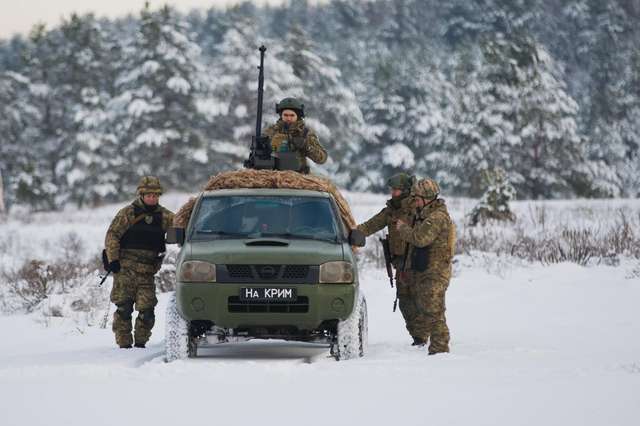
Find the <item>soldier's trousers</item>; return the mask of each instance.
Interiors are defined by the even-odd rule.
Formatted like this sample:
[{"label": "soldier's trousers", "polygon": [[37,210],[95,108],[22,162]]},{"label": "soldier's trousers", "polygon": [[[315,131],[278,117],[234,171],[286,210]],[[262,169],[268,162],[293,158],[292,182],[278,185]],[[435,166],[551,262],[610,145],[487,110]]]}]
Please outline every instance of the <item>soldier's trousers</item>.
[{"label": "soldier's trousers", "polygon": [[155,321],[154,308],[157,304],[156,291],[154,281],[155,268],[147,265],[139,265],[121,258],[121,271],[114,276],[114,282],[110,297],[112,302],[118,306],[114,314],[112,329],[115,335],[116,343],[120,346],[131,346],[133,342],[132,333],[132,314],[135,307],[138,312],[135,322],[135,344],[144,344],[149,340]]},{"label": "soldier's trousers", "polygon": [[444,352],[449,352],[450,333],[446,321],[445,313],[446,309],[445,296],[449,283],[449,279],[445,277],[435,277],[428,273],[409,272],[407,276],[407,283],[409,299],[407,305],[413,305],[408,310],[407,328],[413,337],[419,338],[429,342],[429,354]]},{"label": "soldier's trousers", "polygon": [[407,330],[412,337],[417,338],[421,338],[416,325],[416,321],[418,314],[415,301],[414,302],[415,297],[412,293],[412,289],[409,280],[408,273],[396,273],[396,288],[398,300],[398,307],[404,319]]}]

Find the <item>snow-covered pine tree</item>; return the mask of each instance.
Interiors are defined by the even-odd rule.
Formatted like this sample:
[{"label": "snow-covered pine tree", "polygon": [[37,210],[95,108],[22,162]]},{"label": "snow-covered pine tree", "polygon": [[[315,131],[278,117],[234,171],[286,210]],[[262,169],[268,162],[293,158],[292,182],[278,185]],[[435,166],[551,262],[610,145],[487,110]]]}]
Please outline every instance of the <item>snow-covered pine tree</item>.
[{"label": "snow-covered pine tree", "polygon": [[[507,108],[508,104],[504,104],[503,117],[511,120],[514,125],[514,137],[503,140],[504,145],[501,149],[507,152],[509,170],[517,187],[521,193],[534,198],[566,197],[575,194],[575,183],[584,181],[587,173],[584,140],[578,132],[578,105],[567,92],[563,79],[563,74],[548,52],[531,38],[520,38],[513,46],[496,46],[499,51],[497,61],[508,59],[515,60],[516,66],[504,69],[504,62],[491,64],[490,68],[497,66],[503,69],[493,76],[498,78],[494,87],[497,102],[506,101],[511,102],[511,112]],[[503,56],[505,47],[510,52]],[[505,79],[500,81],[500,72]]]},{"label": "snow-covered pine tree", "polygon": [[467,178],[461,182],[471,194],[477,193],[481,170],[502,166],[512,177],[514,184],[522,196],[535,198],[574,195],[576,181],[583,180],[586,172],[583,141],[577,128],[578,110],[577,104],[568,94],[562,79],[562,73],[549,54],[534,40],[521,30],[504,34],[499,32],[484,41],[482,63],[478,72],[474,73],[466,91],[461,92],[460,117],[455,123],[456,142],[459,152],[454,161],[459,171],[467,168]]},{"label": "snow-covered pine tree", "polygon": [[354,92],[349,88],[336,64],[337,60],[333,55],[323,53],[301,26],[295,24],[285,38],[281,59],[292,66],[294,75],[300,79],[303,91],[303,100],[307,116],[305,120],[317,133],[323,146],[328,150],[329,159],[323,167],[341,186],[349,182],[349,172],[353,167],[356,155],[362,148],[364,119]]},{"label": "snow-covered pine tree", "polygon": [[141,13],[139,29],[124,50],[124,63],[116,81],[117,96],[109,103],[108,113],[121,145],[122,153],[127,160],[116,171],[128,192],[132,191],[140,175],[151,174],[158,175],[165,186],[171,188],[190,188],[203,179],[196,170],[205,170],[208,160],[200,124],[203,120],[197,105],[198,96],[202,89],[203,68],[200,49],[190,38],[189,30],[176,12],[166,6],[158,11],[152,11],[147,4]]},{"label": "snow-covered pine tree", "polygon": [[589,147],[589,156],[593,163],[593,175],[594,187],[597,195],[620,196],[633,196],[637,194],[638,156],[638,109],[640,105],[638,98],[640,92],[638,75],[640,32],[637,25],[637,20],[640,16],[640,12],[626,1],[599,2],[592,0],[583,0],[590,18],[582,30],[583,45],[588,54],[584,56],[584,66],[590,71],[588,91],[588,113],[585,120],[588,134],[591,140]]},{"label": "snow-covered pine tree", "polygon": [[[411,54],[398,56],[392,51],[387,51],[375,65],[376,72],[370,76],[371,82],[363,85],[363,90],[359,95],[370,135],[358,159],[366,173],[358,173],[359,178],[354,183],[356,188],[384,191],[387,177],[399,172],[410,170],[418,174],[435,176],[437,170],[445,166],[447,159],[440,150],[448,132],[448,125],[452,112],[452,94],[450,85],[435,64]],[[425,58],[433,58],[427,54]]]},{"label": "snow-covered pine tree", "polygon": [[30,205],[35,210],[59,208],[69,200],[69,193],[66,179],[72,160],[75,123],[73,116],[73,103],[68,100],[73,98],[73,86],[69,84],[65,58],[59,54],[64,44],[63,36],[59,29],[47,31],[43,25],[38,25],[31,31],[29,43],[24,53],[28,89],[22,94],[28,97],[28,102],[33,111],[34,120],[29,122],[28,129],[24,134],[20,143],[24,161],[21,172],[16,178],[16,201]]},{"label": "snow-covered pine tree", "polygon": [[109,124],[106,115],[106,109],[109,101],[114,95],[115,76],[117,72],[121,54],[119,46],[110,33],[91,15],[81,17],[75,14],[61,24],[64,43],[60,54],[66,58],[69,83],[74,89],[74,95],[68,100],[73,104],[75,128],[73,143],[74,147],[72,163],[67,176],[71,199],[78,205],[90,204],[94,205],[106,200],[117,200],[120,194],[119,179],[115,171],[124,161],[117,138]]},{"label": "snow-covered pine tree", "polygon": [[[2,201],[4,208],[10,208],[16,201],[18,189],[21,193],[25,190],[22,186],[31,183],[29,174],[33,171],[35,159],[35,153],[29,144],[34,136],[31,124],[40,120],[38,110],[31,104],[30,81],[24,76],[14,72],[2,72],[0,76],[0,135],[2,135],[2,143],[0,143],[0,173],[3,183],[1,191],[3,192]],[[24,202],[29,200],[20,199]]]},{"label": "snow-covered pine tree", "polygon": [[515,221],[515,216],[510,207],[509,203],[515,199],[516,191],[509,181],[506,173],[501,167],[482,171],[481,175],[485,191],[479,202],[469,215],[469,222],[471,226],[475,226],[479,223],[484,223],[488,220],[507,221]]}]

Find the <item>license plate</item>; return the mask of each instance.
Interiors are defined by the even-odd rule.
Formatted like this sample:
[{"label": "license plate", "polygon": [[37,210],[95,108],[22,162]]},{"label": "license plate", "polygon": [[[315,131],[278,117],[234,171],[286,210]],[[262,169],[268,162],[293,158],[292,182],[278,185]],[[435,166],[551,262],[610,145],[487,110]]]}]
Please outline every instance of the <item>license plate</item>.
[{"label": "license plate", "polygon": [[278,287],[276,288],[241,288],[240,293],[240,299],[245,301],[249,300],[260,301],[292,301],[296,299],[296,288],[284,288]]}]

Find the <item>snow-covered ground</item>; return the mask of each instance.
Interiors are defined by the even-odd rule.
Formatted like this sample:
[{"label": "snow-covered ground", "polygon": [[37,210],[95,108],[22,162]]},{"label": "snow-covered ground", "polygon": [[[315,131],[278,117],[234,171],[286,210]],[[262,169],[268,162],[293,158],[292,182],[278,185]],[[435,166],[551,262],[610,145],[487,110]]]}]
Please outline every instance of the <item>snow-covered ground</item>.
[{"label": "snow-covered ground", "polygon": [[[448,320],[452,336],[452,353],[428,357],[423,350],[411,347],[399,312],[391,313],[394,295],[383,270],[369,264],[361,273],[369,307],[369,352],[364,359],[337,363],[328,357],[327,349],[279,342],[256,342],[220,347],[197,359],[166,364],[162,361],[165,295],[161,295],[154,335],[147,349],[116,350],[110,330],[84,326],[74,320],[30,315],[0,316],[0,424],[5,425],[110,425],[243,424],[483,425],[636,425],[640,420],[640,279],[629,275],[630,261],[624,261],[617,267],[600,265],[586,268],[567,263],[548,266],[512,263],[497,264],[498,274],[473,259],[461,258],[447,296]],[[28,223],[14,218],[0,225],[0,233],[11,236],[16,253],[4,254],[0,265],[11,265],[33,253],[46,257],[57,240],[73,229],[82,240],[87,252],[99,251],[108,222],[119,206],[108,206],[95,211],[71,210],[63,214],[43,214]],[[384,198],[373,195],[348,194],[359,222],[378,210]],[[566,202],[550,208],[549,217],[559,218],[570,208],[613,209],[607,202]],[[472,205],[471,201],[453,200],[454,217],[460,218]],[[168,195],[162,202],[175,209],[187,197],[183,195]],[[620,202],[637,210],[637,202]],[[517,205],[524,212],[530,207]]]}]

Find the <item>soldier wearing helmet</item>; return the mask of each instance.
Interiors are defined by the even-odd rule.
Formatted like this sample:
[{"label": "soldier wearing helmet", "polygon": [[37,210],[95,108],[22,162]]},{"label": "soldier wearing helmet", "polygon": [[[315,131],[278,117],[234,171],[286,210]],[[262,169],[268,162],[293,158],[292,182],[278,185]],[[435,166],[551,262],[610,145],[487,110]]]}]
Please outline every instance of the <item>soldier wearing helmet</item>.
[{"label": "soldier wearing helmet", "polygon": [[406,173],[398,173],[387,180],[387,185],[390,190],[391,197],[387,202],[385,207],[377,214],[362,224],[357,226],[367,237],[387,227],[389,238],[389,246],[392,258],[392,263],[396,272],[396,287],[399,307],[405,321],[408,332],[414,338],[414,344],[421,342],[413,320],[418,316],[415,310],[415,304],[411,296],[406,279],[406,274],[402,272],[406,245],[400,237],[396,228],[396,221],[401,220],[409,222],[414,215],[414,209],[410,195],[411,188],[416,178]]},{"label": "soldier wearing helmet", "polygon": [[[155,322],[154,308],[157,303],[155,292],[154,275],[160,268],[165,252],[165,233],[172,223],[175,214],[158,204],[163,189],[158,178],[153,176],[143,176],[137,188],[137,198],[129,205],[120,210],[116,215],[108,229],[105,240],[107,269],[115,274],[110,299],[117,307],[113,319],[113,330],[117,345],[122,348],[144,347],[151,335],[151,331]],[[138,313],[135,323],[134,337],[132,337],[132,314],[135,307]]]},{"label": "soldier wearing helmet", "polygon": [[282,152],[291,151],[297,153],[301,166],[300,173],[309,173],[309,169],[306,158],[309,158],[318,164],[322,164],[326,162],[327,158],[327,153],[320,143],[318,138],[315,132],[304,123],[304,104],[294,98],[285,98],[276,104],[276,112],[279,116],[278,121],[273,125],[267,128],[263,133],[271,138],[271,144],[274,152]]},{"label": "soldier wearing helmet", "polygon": [[450,281],[452,260],[455,248],[455,226],[449,215],[444,201],[438,198],[440,191],[438,184],[430,179],[424,179],[415,183],[411,190],[411,197],[414,202],[417,213],[415,224],[412,226],[402,219],[398,220],[396,226],[399,236],[407,246],[408,252],[405,269],[408,273],[407,278],[416,309],[416,315],[414,319],[416,336],[421,346],[429,342],[428,354],[449,352],[449,330],[446,323],[445,312],[445,294]]}]

